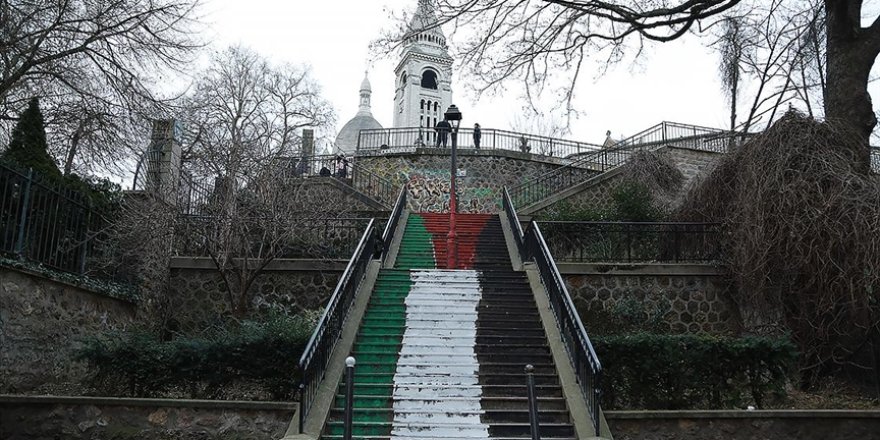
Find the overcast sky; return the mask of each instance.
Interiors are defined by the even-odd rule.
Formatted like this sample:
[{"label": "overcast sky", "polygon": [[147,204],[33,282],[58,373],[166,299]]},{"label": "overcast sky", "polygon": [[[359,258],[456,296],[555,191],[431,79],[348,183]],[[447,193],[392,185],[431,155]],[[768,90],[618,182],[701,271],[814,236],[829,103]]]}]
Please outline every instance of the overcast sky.
[{"label": "overcast sky", "polygon": [[[385,127],[391,127],[394,74],[393,69],[398,59],[370,60],[368,46],[391,21],[390,11],[414,11],[418,0],[286,0],[207,0],[204,19],[210,28],[210,41],[219,48],[229,44],[245,44],[275,61],[309,64],[325,95],[337,109],[337,130],[357,112],[358,91],[365,69],[369,69],[373,92],[372,99],[373,116]],[[606,130],[611,130],[614,138],[622,138],[665,120],[717,127],[727,127],[729,118],[717,73],[718,57],[695,36],[684,40],[660,45],[650,50],[637,66],[628,63],[615,66],[602,76],[598,76],[598,66],[593,66],[577,86],[575,108],[583,115],[572,124],[572,133],[566,137],[587,142],[602,143]],[[453,84],[453,99],[464,115],[464,126],[479,122],[485,128],[509,129],[521,104],[515,98],[520,85],[511,83],[505,97],[484,97],[478,102],[463,92],[462,81],[468,81],[456,73]]]}]

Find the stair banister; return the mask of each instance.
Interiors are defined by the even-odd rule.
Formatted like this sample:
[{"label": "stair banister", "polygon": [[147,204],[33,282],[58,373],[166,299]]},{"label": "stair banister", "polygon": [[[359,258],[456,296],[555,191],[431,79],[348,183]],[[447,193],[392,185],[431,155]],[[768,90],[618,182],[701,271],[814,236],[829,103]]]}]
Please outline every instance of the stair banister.
[{"label": "stair banister", "polygon": [[537,265],[541,280],[547,292],[550,304],[581,390],[591,416],[596,435],[600,437],[600,405],[602,366],[595,351],[553,258],[536,222],[532,221],[525,235],[526,247],[529,255]]},{"label": "stair banister", "polygon": [[403,185],[395,203],[382,235],[382,247],[383,245],[381,261],[384,263],[396,230],[403,212],[406,207],[407,201],[407,189],[406,185]]},{"label": "stair banister", "polygon": [[357,291],[377,244],[374,234],[375,219],[371,219],[364,232],[357,247],[339,281],[314,331],[307,344],[299,361],[301,376],[299,387],[300,391],[300,431],[312,404],[318,385],[323,377],[332,352],[338,340]]}]

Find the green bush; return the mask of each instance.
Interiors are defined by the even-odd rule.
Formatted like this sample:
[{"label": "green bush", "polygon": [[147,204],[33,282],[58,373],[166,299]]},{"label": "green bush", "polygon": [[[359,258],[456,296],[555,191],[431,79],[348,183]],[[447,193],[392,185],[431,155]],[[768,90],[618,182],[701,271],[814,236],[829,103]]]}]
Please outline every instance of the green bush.
[{"label": "green bush", "polygon": [[631,296],[627,296],[606,306],[603,302],[584,303],[578,304],[578,312],[583,322],[588,324],[590,334],[606,336],[645,332],[654,333],[668,333],[671,327],[664,319],[671,309],[671,303],[663,294],[657,294],[655,298],[646,297],[641,299]]},{"label": "green bush", "polygon": [[169,393],[186,394],[194,398],[216,398],[223,393],[223,388],[236,383],[248,383],[257,385],[274,399],[291,399],[299,379],[298,360],[314,328],[314,319],[310,317],[291,317],[274,313],[259,321],[245,321],[226,327],[212,328],[199,337],[178,337],[168,341],[162,341],[156,333],[140,329],[110,333],[101,337],[87,340],[77,356],[91,367],[93,384],[101,394],[143,397],[159,397]]},{"label": "green bush", "polygon": [[624,181],[611,192],[612,204],[610,217],[615,221],[646,222],[658,221],[663,217],[663,213],[655,205],[654,197],[648,187],[641,183],[629,181]]},{"label": "green bush", "polygon": [[787,339],[761,338],[757,337],[729,338],[701,335],[662,335],[642,333],[638,334],[594,338],[596,352],[603,365],[603,387],[602,404],[607,409],[653,409],[657,410],[741,408],[751,403],[760,408],[771,399],[784,398],[784,388],[789,376],[793,373],[798,354],[794,345]]}]

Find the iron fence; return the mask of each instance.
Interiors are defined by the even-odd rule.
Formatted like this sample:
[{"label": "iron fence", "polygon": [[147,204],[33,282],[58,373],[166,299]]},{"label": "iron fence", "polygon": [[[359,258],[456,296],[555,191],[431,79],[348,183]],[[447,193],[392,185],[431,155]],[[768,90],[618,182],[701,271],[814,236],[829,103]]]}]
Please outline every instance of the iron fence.
[{"label": "iron fence", "polygon": [[575,307],[566,286],[537,223],[532,222],[525,234],[525,246],[529,256],[534,260],[540,274],[541,280],[547,292],[552,311],[577,378],[578,385],[587,403],[596,436],[600,436],[601,421],[600,416],[600,406],[602,367],[585,328]]},{"label": "iron fence", "polygon": [[393,239],[393,235],[397,228],[398,223],[403,212],[407,204],[407,190],[405,186],[400,191],[398,198],[386,223],[382,236],[382,253],[381,257],[383,262],[385,261],[390,246]]},{"label": "iron fence", "polygon": [[[281,219],[247,218],[236,219],[235,225],[224,225],[217,216],[207,215],[179,215],[175,226],[174,253],[179,256],[208,257],[221,240],[219,236],[224,228],[235,230],[230,234],[239,234],[239,242],[246,247],[237,249],[243,259],[247,254],[253,255],[271,246],[274,253],[273,258],[346,259],[352,254],[365,227],[372,222],[379,223],[383,221],[366,218],[285,218]],[[270,244],[265,242],[267,230],[271,230],[269,239],[275,242]]]},{"label": "iron fence", "polygon": [[6,164],[0,164],[0,251],[9,256],[33,262],[55,270],[83,275],[88,274],[107,276],[101,265],[95,264],[96,256],[103,251],[99,244],[108,223],[103,213],[92,207],[88,197],[81,192],[64,187],[61,183],[50,181],[32,170],[23,171]]},{"label": "iron fence", "polygon": [[[602,146],[589,143],[496,129],[481,129],[480,149],[514,151],[561,158],[597,150]],[[358,152],[386,151],[390,152],[418,148],[445,148],[438,141],[438,136],[434,129],[421,127],[376,129],[360,130],[357,147]],[[476,148],[473,128],[460,128],[457,133],[457,147],[468,149]],[[453,134],[449,133],[445,147],[451,147]]]},{"label": "iron fence", "polygon": [[871,149],[871,170],[875,173],[880,173],[880,147],[872,146]]},{"label": "iron fence", "polygon": [[502,206],[508,221],[509,226],[514,238],[518,253],[522,262],[526,261],[527,257],[523,241],[523,231],[514,206],[507,188],[505,185],[502,192]]},{"label": "iron fence", "polygon": [[721,258],[720,239],[720,225],[715,223],[631,222],[573,222],[551,221],[549,222],[538,222],[548,245],[556,261],[581,263],[588,262],[650,262],[703,263],[717,261]]}]

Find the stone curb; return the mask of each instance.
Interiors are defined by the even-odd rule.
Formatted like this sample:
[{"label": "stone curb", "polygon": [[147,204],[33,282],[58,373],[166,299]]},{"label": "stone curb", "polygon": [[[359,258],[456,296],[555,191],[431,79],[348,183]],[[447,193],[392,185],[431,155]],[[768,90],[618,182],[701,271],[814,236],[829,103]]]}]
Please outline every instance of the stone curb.
[{"label": "stone curb", "polygon": [[686,411],[671,410],[667,411],[609,411],[603,412],[608,420],[660,419],[738,419],[761,418],[794,419],[810,418],[843,419],[880,419],[880,410],[694,410]]},{"label": "stone curb", "polygon": [[49,395],[41,396],[0,394],[0,405],[8,404],[25,405],[46,405],[51,404],[84,405],[126,406],[137,407],[169,407],[227,409],[244,410],[289,410],[294,411],[298,409],[299,404],[295,402],[278,402],[242,401],[232,400],[228,401],[212,400],[180,399],[128,398],[75,396],[53,396]]}]

